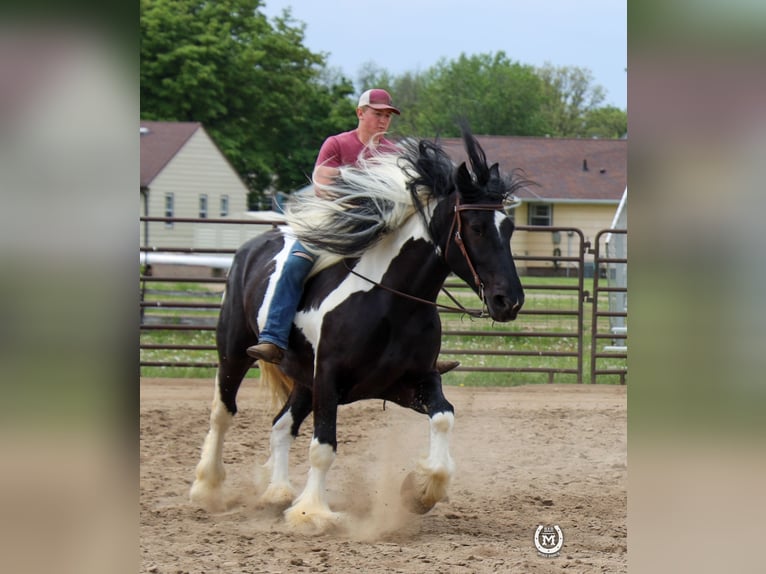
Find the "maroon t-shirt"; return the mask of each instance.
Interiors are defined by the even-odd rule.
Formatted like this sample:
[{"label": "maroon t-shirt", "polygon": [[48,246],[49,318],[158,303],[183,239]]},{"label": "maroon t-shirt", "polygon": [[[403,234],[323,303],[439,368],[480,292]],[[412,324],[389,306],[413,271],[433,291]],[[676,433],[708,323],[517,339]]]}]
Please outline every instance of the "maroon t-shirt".
[{"label": "maroon t-shirt", "polygon": [[323,166],[337,168],[343,166],[356,164],[360,154],[363,152],[362,158],[370,158],[374,150],[382,152],[397,152],[396,144],[390,140],[381,137],[377,146],[372,149],[361,142],[357,136],[357,130],[351,130],[327,138],[321,147],[314,167]]}]

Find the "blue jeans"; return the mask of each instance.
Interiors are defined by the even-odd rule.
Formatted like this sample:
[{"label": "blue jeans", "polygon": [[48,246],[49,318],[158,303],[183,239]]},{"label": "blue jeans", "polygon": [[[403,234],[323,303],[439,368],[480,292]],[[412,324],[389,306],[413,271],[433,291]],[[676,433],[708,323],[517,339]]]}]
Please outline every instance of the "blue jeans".
[{"label": "blue jeans", "polygon": [[303,290],[304,282],[314,265],[316,256],[308,252],[302,244],[296,240],[291,248],[290,253],[281,271],[269,309],[265,326],[259,337],[259,343],[270,342],[283,349],[287,349],[292,324]]}]

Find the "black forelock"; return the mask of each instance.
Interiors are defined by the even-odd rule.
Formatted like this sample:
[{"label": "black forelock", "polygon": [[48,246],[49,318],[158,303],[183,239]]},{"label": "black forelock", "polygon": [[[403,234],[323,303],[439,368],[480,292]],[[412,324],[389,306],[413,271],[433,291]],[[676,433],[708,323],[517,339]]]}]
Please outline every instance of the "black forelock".
[{"label": "black forelock", "polygon": [[425,139],[407,140],[401,143],[402,152],[399,162],[401,169],[406,173],[410,192],[417,207],[420,203],[417,196],[425,191],[429,196],[438,199],[444,198],[458,187],[464,201],[471,203],[489,202],[500,203],[507,199],[523,186],[534,184],[519,170],[514,170],[507,174],[501,174],[497,163],[489,165],[484,151],[466,122],[460,121],[462,137],[468,158],[468,164],[463,168],[456,166],[438,142]]},{"label": "black forelock", "polygon": [[418,140],[407,140],[401,144],[403,151],[399,163],[400,167],[407,176],[409,191],[416,198],[418,191],[426,190],[428,194],[436,198],[447,197],[454,187],[453,175],[454,166],[448,155],[438,143],[424,139]]},{"label": "black forelock", "polygon": [[[457,180],[460,193],[465,202],[472,203],[488,202],[499,203],[509,199],[519,188],[534,184],[525,177],[522,171],[515,169],[505,175],[500,173],[498,162],[489,166],[484,150],[472,133],[466,122],[462,121],[460,124],[464,145],[467,153],[470,166],[470,177],[465,177],[469,169],[464,164],[458,167],[458,175]],[[460,177],[461,166],[464,170],[464,177]]]}]

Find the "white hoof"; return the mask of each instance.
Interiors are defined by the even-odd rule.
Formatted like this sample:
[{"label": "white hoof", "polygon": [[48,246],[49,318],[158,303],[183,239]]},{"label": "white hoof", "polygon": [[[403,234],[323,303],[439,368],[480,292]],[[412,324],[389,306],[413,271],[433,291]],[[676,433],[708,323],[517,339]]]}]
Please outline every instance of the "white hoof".
[{"label": "white hoof", "polygon": [[342,527],[344,523],[344,515],[327,509],[309,509],[302,505],[298,504],[289,508],[284,511],[284,515],[287,525],[297,530],[315,533],[322,533],[332,529]]},{"label": "white hoof", "polygon": [[284,507],[290,506],[295,497],[295,492],[290,484],[270,484],[260,497],[260,501],[265,504]]},{"label": "white hoof", "polygon": [[225,512],[227,509],[220,486],[211,486],[208,482],[195,480],[190,490],[190,501],[210,513],[218,513]]},{"label": "white hoof", "polygon": [[435,504],[446,497],[451,477],[451,473],[446,469],[434,470],[427,472],[421,469],[408,474],[402,484],[400,491],[403,503],[407,509],[414,513],[424,514],[430,511]]}]

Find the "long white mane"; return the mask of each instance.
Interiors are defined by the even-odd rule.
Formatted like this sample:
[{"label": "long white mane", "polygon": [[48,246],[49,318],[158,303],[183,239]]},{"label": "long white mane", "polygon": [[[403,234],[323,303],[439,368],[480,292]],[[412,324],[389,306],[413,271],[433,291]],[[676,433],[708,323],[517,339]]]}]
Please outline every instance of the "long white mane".
[{"label": "long white mane", "polygon": [[388,233],[401,227],[416,211],[409,185],[411,178],[406,167],[402,165],[402,155],[395,153],[386,153],[359,160],[356,166],[340,167],[340,173],[331,185],[321,185],[315,182],[314,187],[292,195],[285,208],[286,219],[292,231],[305,247],[320,257],[312,272],[320,270],[345,257],[358,257]]}]

